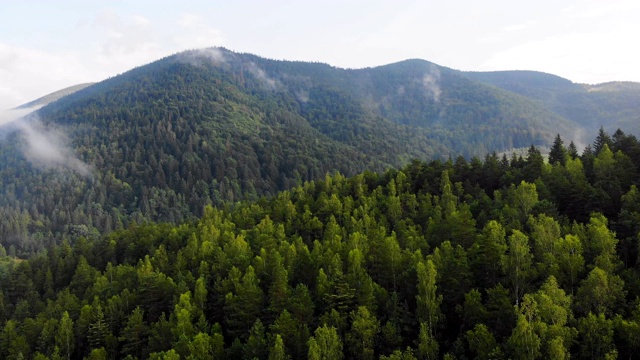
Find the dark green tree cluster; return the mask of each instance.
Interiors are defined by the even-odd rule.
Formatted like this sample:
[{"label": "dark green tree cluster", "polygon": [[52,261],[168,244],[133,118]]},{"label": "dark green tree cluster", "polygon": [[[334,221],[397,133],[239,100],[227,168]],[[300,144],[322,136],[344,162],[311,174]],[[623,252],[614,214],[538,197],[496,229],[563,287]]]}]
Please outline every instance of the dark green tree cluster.
[{"label": "dark green tree cluster", "polygon": [[199,220],[180,225],[164,224],[136,225],[92,239],[81,238],[72,244],[65,242],[27,260],[15,260],[0,247],[0,357],[10,359],[113,359],[117,358],[332,359],[600,359],[633,358],[640,347],[640,274],[638,270],[638,243],[640,206],[634,152],[639,144],[633,136],[618,133],[609,142],[574,159],[567,150],[564,162],[545,163],[537,149],[531,148],[527,158],[498,159],[494,154],[485,159],[419,162],[380,174],[368,172],[348,178],[338,173],[258,201],[219,208],[207,206]]}]

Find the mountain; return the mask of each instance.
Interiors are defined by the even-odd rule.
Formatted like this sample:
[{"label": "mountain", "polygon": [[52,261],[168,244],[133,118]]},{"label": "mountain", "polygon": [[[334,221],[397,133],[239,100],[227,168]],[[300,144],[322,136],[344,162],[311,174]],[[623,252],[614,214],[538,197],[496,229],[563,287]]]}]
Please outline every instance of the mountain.
[{"label": "mountain", "polygon": [[[471,79],[495,86],[501,89],[527,97],[538,102],[540,108],[554,113],[574,123],[577,132],[582,132],[589,137],[593,136],[600,127],[604,127],[607,131],[612,132],[619,128],[627,132],[640,133],[640,83],[628,82],[612,82],[593,85],[577,84],[557,76],[533,71],[498,71],[496,72],[467,72],[462,74]],[[577,140],[585,135],[577,135],[571,136]]]},{"label": "mountain", "polygon": [[16,109],[22,109],[37,108],[58,100],[63,97],[83,89],[94,84],[95,83],[82,83],[84,84],[79,84],[68,87],[54,92],[46,95],[37,99],[16,107]]},{"label": "mountain", "polygon": [[81,89],[48,104],[24,122],[24,127],[0,143],[0,237],[6,245],[14,245],[19,253],[38,251],[49,242],[64,238],[95,237],[104,232],[148,221],[185,222],[201,214],[206,205],[232,204],[240,200],[260,198],[336,171],[348,175],[400,166],[414,159],[445,159],[459,156],[485,156],[488,152],[535,145],[550,145],[558,132],[567,140],[579,125],[537,98],[498,86],[485,79],[472,79],[470,75],[422,60],[409,60],[379,67],[362,69],[342,69],[323,64],[273,60],[217,48],[182,52]]}]

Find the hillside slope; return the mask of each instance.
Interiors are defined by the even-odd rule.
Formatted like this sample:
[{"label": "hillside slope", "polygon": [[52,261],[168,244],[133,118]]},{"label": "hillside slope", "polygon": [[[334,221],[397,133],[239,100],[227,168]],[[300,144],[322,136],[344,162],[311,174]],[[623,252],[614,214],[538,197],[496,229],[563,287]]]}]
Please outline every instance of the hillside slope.
[{"label": "hillside slope", "polygon": [[106,231],[148,221],[184,222],[201,214],[205,205],[216,205],[265,196],[336,171],[349,176],[366,170],[377,171],[407,163],[412,159],[444,159],[461,155],[468,157],[511,148],[550,144],[557,133],[571,134],[576,124],[541,106],[537,100],[468,78],[456,71],[421,60],[409,60],[380,67],[355,70],[338,69],[324,64],[269,60],[254,55],[234,53],[224,49],[208,49],[179,53],[69,94],[39,110],[36,117],[26,120],[25,131],[15,133],[0,143],[0,237],[5,244],[13,244],[26,253],[42,248],[47,241],[84,236],[91,237]]},{"label": "hillside slope", "polygon": [[594,136],[601,126],[611,133],[619,128],[626,132],[636,133],[640,132],[640,84],[631,82],[612,82],[593,85],[577,84],[554,75],[530,71],[498,71],[496,72],[471,72],[461,73],[469,78],[489,84],[505,90],[519,94],[538,102],[540,108],[554,113],[574,123],[576,131],[568,136],[577,140],[584,140],[578,138],[578,133],[586,134],[587,138]]}]

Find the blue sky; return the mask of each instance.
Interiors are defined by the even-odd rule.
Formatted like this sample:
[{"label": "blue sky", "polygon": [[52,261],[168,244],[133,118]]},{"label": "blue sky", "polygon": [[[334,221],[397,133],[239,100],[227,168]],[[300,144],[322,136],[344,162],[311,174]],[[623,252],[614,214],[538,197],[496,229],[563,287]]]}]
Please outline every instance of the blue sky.
[{"label": "blue sky", "polygon": [[640,81],[640,54],[636,38],[640,31],[640,2],[636,0],[551,0],[528,1],[484,0],[415,1],[345,0],[304,1],[300,0],[172,1],[70,1],[0,0],[0,109],[10,108],[62,88],[82,82],[98,81],[182,50],[218,46],[271,58],[322,62],[341,67],[356,68],[381,65],[410,58],[419,58],[457,69],[478,71],[523,69],[549,72],[583,84],[619,80]]}]

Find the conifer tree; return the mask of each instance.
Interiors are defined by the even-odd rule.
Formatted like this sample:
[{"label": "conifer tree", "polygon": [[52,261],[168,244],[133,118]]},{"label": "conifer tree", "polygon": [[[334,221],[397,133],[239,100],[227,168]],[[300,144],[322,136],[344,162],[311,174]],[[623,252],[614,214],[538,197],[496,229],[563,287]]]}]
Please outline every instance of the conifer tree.
[{"label": "conifer tree", "polygon": [[605,132],[604,128],[600,127],[598,134],[594,142],[593,147],[593,151],[596,156],[597,156],[604,147],[606,145],[610,148],[614,145],[611,138],[607,132]]},{"label": "conifer tree", "polygon": [[571,141],[567,149],[567,154],[570,158],[574,160],[579,157],[579,154],[576,146],[573,141]]},{"label": "conifer tree", "polygon": [[558,163],[564,165],[566,161],[568,154],[567,149],[564,147],[563,142],[559,134],[558,133],[550,150],[549,157],[549,163],[552,164]]}]

